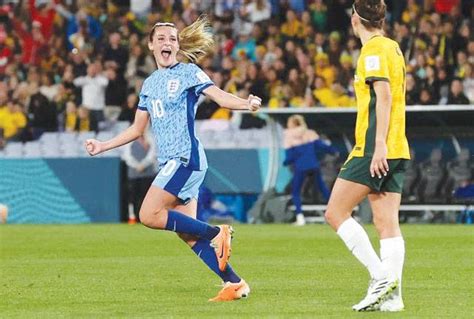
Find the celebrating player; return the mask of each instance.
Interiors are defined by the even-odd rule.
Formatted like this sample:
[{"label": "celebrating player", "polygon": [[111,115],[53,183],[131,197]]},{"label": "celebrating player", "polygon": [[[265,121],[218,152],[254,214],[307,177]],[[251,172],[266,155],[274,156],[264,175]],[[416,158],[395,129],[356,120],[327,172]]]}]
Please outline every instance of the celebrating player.
[{"label": "celebrating player", "polygon": [[[401,292],[401,282],[405,251],[404,242],[399,226],[398,214],[406,162],[410,158],[408,144],[405,134],[405,69],[404,58],[397,43],[383,36],[383,26],[386,7],[383,0],[356,0],[353,6],[353,12],[351,20],[355,35],[360,38],[363,46],[357,65],[354,84],[356,93],[358,110],[355,134],[356,142],[354,148],[342,168],[333,188],[325,216],[328,222],[337,232],[348,248],[369,271],[371,279],[366,297],[352,308],[357,311],[381,310],[386,311],[401,311],[404,307]],[[354,207],[367,196],[373,210],[373,220],[380,239],[380,258],[376,254],[364,229],[351,216]]]},{"label": "celebrating player", "polygon": [[[214,44],[207,17],[202,17],[179,32],[174,24],[166,22],[159,22],[154,25],[149,35],[148,47],[152,52],[158,67],[145,81],[141,90],[139,103],[134,122],[130,127],[109,141],[101,142],[92,138],[85,142],[88,153],[93,156],[128,143],[143,135],[148,122],[150,120],[156,143],[160,170],[147,193],[140,210],[140,219],[143,224],[150,228],[176,232],[206,264],[214,272],[224,281],[224,287],[212,301],[225,301],[239,299],[248,295],[250,291],[248,284],[236,274],[228,263],[230,257],[232,228],[228,225],[212,226],[196,219],[198,190],[203,181],[207,168],[207,162],[203,147],[195,133],[194,120],[198,96],[203,93],[218,104],[232,110],[259,110],[261,99],[251,94],[246,100],[225,92],[215,86],[208,76],[194,63],[207,54]],[[178,62],[178,57],[190,61],[190,63]]]}]

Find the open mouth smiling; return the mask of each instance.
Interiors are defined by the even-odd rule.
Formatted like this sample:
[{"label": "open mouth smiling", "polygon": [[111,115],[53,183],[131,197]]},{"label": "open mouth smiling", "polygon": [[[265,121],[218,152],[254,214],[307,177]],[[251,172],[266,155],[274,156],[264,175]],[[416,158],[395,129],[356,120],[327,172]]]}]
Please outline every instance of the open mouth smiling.
[{"label": "open mouth smiling", "polygon": [[161,54],[165,59],[169,58],[171,54],[171,50],[167,49],[163,49],[161,52]]}]

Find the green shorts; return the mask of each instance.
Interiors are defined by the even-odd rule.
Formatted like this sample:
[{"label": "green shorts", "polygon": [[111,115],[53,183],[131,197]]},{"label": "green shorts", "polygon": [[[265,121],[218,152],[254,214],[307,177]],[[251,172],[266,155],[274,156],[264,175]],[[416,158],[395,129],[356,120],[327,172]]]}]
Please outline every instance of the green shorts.
[{"label": "green shorts", "polygon": [[389,169],[387,176],[382,176],[382,178],[376,177],[371,177],[370,172],[371,157],[353,157],[343,165],[338,176],[340,178],[368,186],[371,189],[376,192],[389,192],[402,193],[404,177],[408,160],[404,159],[388,159]]}]

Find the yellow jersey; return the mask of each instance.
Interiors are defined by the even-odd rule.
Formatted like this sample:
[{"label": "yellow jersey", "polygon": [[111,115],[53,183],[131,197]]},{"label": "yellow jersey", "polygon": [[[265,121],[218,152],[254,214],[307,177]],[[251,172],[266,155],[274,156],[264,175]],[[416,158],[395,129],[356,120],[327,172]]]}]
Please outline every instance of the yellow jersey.
[{"label": "yellow jersey", "polygon": [[27,123],[27,119],[25,115],[21,112],[12,112],[6,107],[4,108],[0,108],[0,128],[4,130],[3,134],[5,139],[9,139],[19,133],[19,131],[25,127]]},{"label": "yellow jersey", "polygon": [[405,133],[405,63],[403,55],[397,43],[391,39],[381,36],[375,36],[365,43],[361,50],[360,56],[358,60],[355,75],[354,84],[357,102],[357,116],[355,134],[355,146],[348,158],[357,157],[372,156],[374,151],[376,131],[376,95],[373,86],[374,81],[389,81],[392,100],[389,127],[386,141],[388,150],[387,159],[410,159],[408,142]]}]

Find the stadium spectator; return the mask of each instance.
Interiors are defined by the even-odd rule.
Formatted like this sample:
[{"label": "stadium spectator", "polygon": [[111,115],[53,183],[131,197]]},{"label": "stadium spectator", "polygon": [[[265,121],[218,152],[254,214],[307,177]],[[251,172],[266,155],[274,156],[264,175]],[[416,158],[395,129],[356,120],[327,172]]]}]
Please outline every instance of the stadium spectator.
[{"label": "stadium spectator", "polygon": [[470,104],[469,100],[463,92],[463,84],[461,80],[462,79],[457,78],[452,81],[450,88],[450,92],[448,97],[447,104]]},{"label": "stadium spectator", "polygon": [[14,30],[18,36],[19,41],[21,46],[21,53],[22,51],[21,62],[25,65],[40,65],[41,59],[43,58],[46,51],[46,42],[40,28],[42,23],[38,21],[33,21],[31,24],[31,33],[25,25],[25,23],[15,18],[12,12],[10,12],[10,18],[13,25]]},{"label": "stadium spectator", "polygon": [[427,88],[423,88],[420,93],[420,97],[419,104],[424,105],[431,105],[436,104],[431,94],[431,91]]},{"label": "stadium spectator", "polygon": [[76,130],[77,114],[77,109],[76,104],[72,101],[68,101],[66,104],[65,115],[64,113],[65,118],[64,123],[64,131],[68,132],[72,132]]},{"label": "stadium spectator", "polygon": [[127,98],[126,102],[122,108],[120,115],[119,113],[118,121],[127,121],[131,123],[133,122],[138,103],[138,98],[136,94],[134,93],[130,93]]},{"label": "stadium spectator", "polygon": [[152,6],[152,0],[130,0],[130,9],[133,14],[137,16],[137,18],[142,19],[146,19],[147,15],[151,12]]},{"label": "stadium spectator", "polygon": [[[449,87],[450,81],[449,81],[447,72],[445,68],[439,68],[437,72],[437,78],[435,86],[437,90],[438,93],[439,91],[439,104],[446,104],[447,102],[449,91]],[[408,104],[408,99],[407,101],[407,106]]]},{"label": "stadium spectator", "polygon": [[324,79],[325,83],[327,86],[331,86],[335,79],[336,73],[335,67],[329,64],[329,58],[327,53],[321,52],[316,55],[315,59],[316,75],[320,76]]},{"label": "stadium spectator", "polygon": [[79,28],[81,24],[81,20],[85,22],[84,26],[86,27],[87,33],[95,42],[101,38],[102,34],[102,28],[100,23],[93,17],[87,14],[85,8],[80,8],[75,15],[70,11],[62,4],[58,4],[54,7],[58,13],[65,18],[66,26],[66,38],[68,39],[67,46],[68,50],[72,50],[74,48],[74,44],[70,40],[70,36],[78,32]]},{"label": "stadium spectator", "polygon": [[68,40],[70,44],[71,44],[73,48],[73,52],[87,53],[90,54],[94,51],[94,43],[90,40],[92,40],[89,34],[88,29],[87,22],[84,20],[79,21],[78,30],[70,35],[69,34]]},{"label": "stadium spectator", "polygon": [[27,119],[24,113],[23,106],[17,101],[8,101],[7,107],[0,108],[0,128],[3,133],[3,139],[7,141],[19,141],[22,139],[23,131],[27,123]]},{"label": "stadium spectator", "polygon": [[258,0],[245,4],[241,9],[241,16],[246,20],[252,23],[252,24],[264,22],[269,20],[271,16],[271,8],[270,3],[266,0]]},{"label": "stadium spectator", "polygon": [[118,70],[121,75],[122,75],[125,68],[127,64],[129,58],[127,49],[121,46],[121,36],[119,32],[114,32],[109,35],[109,42],[107,47],[104,53],[104,61],[106,65],[114,65]]},{"label": "stadium spectator", "polygon": [[6,70],[6,66],[10,63],[12,58],[13,58],[12,49],[12,39],[8,37],[7,32],[7,31],[4,24],[0,22],[0,75],[4,74]]},{"label": "stadium spectator", "polygon": [[91,112],[88,108],[83,105],[81,105],[77,110],[77,115],[75,125],[75,131],[79,132],[98,131],[98,124],[95,119],[91,116],[90,112]]},{"label": "stadium spectator", "polygon": [[54,76],[52,73],[48,73],[44,72],[41,76],[41,85],[39,89],[40,93],[47,97],[49,101],[53,101],[56,96],[58,93],[59,89],[59,85],[55,84],[54,83]]},{"label": "stadium spectator", "polygon": [[106,120],[112,120],[116,119],[120,112],[122,106],[125,102],[127,98],[127,82],[123,77],[118,75],[119,71],[114,64],[110,64],[106,69],[105,74],[108,80],[108,83],[105,90],[105,107],[104,112]]},{"label": "stadium spectator", "polygon": [[128,203],[129,221],[140,219],[138,213],[145,195],[153,180],[156,173],[155,169],[156,161],[156,154],[155,145],[149,134],[145,134],[136,140],[124,146],[122,158],[125,162],[127,166],[128,186],[127,184],[128,194]]},{"label": "stadium spectator", "polygon": [[352,83],[354,76],[353,59],[351,55],[345,52],[344,52],[340,55],[340,59],[339,62],[341,66],[341,67],[338,72],[336,80],[338,82],[345,88],[349,88]]},{"label": "stadium spectator", "polygon": [[239,31],[239,38],[237,42],[232,51],[232,57],[236,60],[249,59],[254,62],[256,61],[256,44],[255,39],[251,37],[251,31],[249,27],[246,27]]},{"label": "stadium spectator", "polygon": [[474,104],[474,72],[473,67],[471,64],[467,64],[465,70],[465,76],[463,82],[464,91],[469,100],[471,104]]},{"label": "stadium spectator", "polygon": [[327,25],[327,7],[323,0],[314,0],[310,5],[310,10],[312,23],[316,30],[326,31]]},{"label": "stadium spectator", "polygon": [[[152,58],[148,53],[145,53],[141,45],[138,42],[137,45],[133,45],[130,49],[130,54],[129,59],[126,66],[125,75],[129,88],[135,91],[139,91],[143,82],[147,75],[152,73],[155,67],[155,63]],[[131,37],[137,37],[136,34]]]},{"label": "stadium spectator", "polygon": [[90,63],[87,67],[87,76],[81,76],[74,79],[73,84],[78,87],[82,87],[82,104],[91,111],[91,118],[97,123],[104,120],[105,96],[106,88],[109,82],[108,78],[101,74],[101,70],[102,66],[100,61]]},{"label": "stadium spectator", "polygon": [[33,22],[38,22],[40,26],[40,30],[47,43],[52,36],[53,30],[53,24],[56,13],[54,6],[54,2],[46,0],[29,0],[30,17]]},{"label": "stadium spectator", "polygon": [[408,73],[406,76],[406,105],[414,105],[418,103],[419,101],[419,93],[418,86],[416,82],[415,78],[412,73]]},{"label": "stadium spectator", "polygon": [[291,39],[296,40],[300,37],[302,36],[302,24],[295,12],[292,10],[288,10],[286,14],[286,22],[284,22],[281,26],[281,32],[284,37],[284,40],[288,40]]},{"label": "stadium spectator", "polygon": [[39,90],[37,82],[33,82],[31,85],[31,92],[33,93],[30,98],[28,109],[28,113],[30,132],[33,139],[37,139],[45,132],[53,132],[58,130],[57,113],[54,103],[50,102],[47,97],[42,94]]}]

